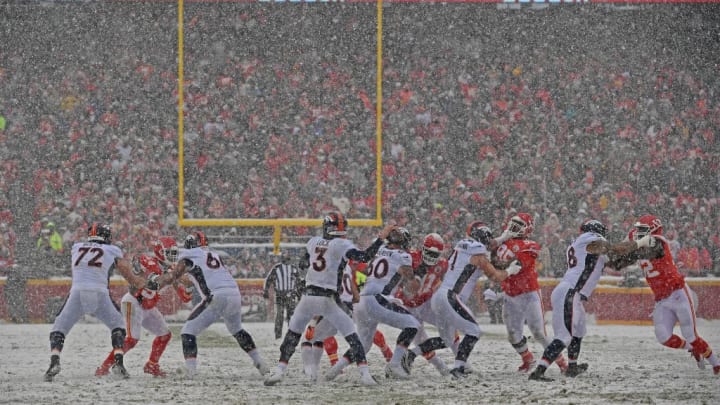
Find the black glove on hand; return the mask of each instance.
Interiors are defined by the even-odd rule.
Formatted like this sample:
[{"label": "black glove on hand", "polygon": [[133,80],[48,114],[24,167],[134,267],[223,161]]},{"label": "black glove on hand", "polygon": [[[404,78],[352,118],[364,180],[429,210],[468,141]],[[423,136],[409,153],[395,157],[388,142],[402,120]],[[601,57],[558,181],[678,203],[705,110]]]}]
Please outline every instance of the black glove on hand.
[{"label": "black glove on hand", "polygon": [[149,290],[152,290],[157,291],[159,288],[159,284],[157,280],[160,276],[156,274],[151,274],[148,278],[146,282],[145,288]]}]

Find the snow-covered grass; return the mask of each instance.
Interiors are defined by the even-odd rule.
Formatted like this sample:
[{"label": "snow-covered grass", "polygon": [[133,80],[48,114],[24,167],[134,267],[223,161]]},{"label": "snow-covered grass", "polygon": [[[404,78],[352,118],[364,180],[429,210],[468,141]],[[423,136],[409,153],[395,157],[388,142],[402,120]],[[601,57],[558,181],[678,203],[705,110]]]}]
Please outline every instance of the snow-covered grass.
[{"label": "snow-covered grass", "polygon": [[[109,333],[103,325],[95,323],[80,323],[68,334],[62,358],[62,371],[52,383],[43,382],[43,374],[49,362],[48,324],[21,325],[0,323],[0,403],[25,404],[181,403],[195,404],[246,403],[252,404],[299,403],[383,403],[402,404],[509,403],[598,404],[621,403],[686,404],[720,404],[720,377],[712,374],[711,367],[699,371],[688,352],[664,348],[655,341],[652,326],[589,326],[588,336],[583,340],[581,361],[590,363],[589,372],[573,379],[562,376],[554,365],[546,374],[557,379],[550,383],[528,381],[527,375],[515,371],[521,360],[506,340],[504,326],[482,323],[485,334],[478,343],[470,359],[476,373],[465,379],[457,381],[441,376],[422,358],[417,360],[410,381],[387,380],[384,375],[384,362],[376,347],[369,353],[370,369],[382,384],[374,389],[357,384],[358,372],[353,366],[335,381],[312,383],[303,376],[299,348],[291,361],[287,377],[277,386],[265,387],[261,377],[221,323],[214,324],[199,337],[199,375],[193,380],[186,380],[181,372],[183,363],[179,335],[180,324],[172,324],[174,336],[160,364],[171,374],[165,379],[153,378],[142,373],[142,367],[150,351],[152,336],[145,334],[138,346],[127,355],[125,363],[132,376],[128,381],[112,377],[94,378],[94,371],[106,354],[110,344]],[[244,326],[252,334],[266,361],[273,366],[279,354],[280,340],[274,340],[272,323],[248,323]],[[698,331],[716,350],[720,350],[720,321],[698,320]],[[394,341],[398,331],[382,327],[389,342]],[[452,361],[452,355],[447,351],[439,354],[449,365]],[[541,353],[540,345],[533,341],[532,347],[537,358]],[[341,351],[347,346],[340,339]]]}]

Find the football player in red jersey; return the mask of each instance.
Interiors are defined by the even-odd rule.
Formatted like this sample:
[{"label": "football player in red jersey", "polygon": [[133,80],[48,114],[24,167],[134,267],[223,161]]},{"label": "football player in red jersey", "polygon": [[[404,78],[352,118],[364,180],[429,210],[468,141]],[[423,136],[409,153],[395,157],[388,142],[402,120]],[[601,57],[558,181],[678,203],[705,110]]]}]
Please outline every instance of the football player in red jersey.
[{"label": "football player in red jersey", "polygon": [[410,373],[411,366],[417,356],[421,355],[434,366],[443,375],[448,375],[449,371],[445,363],[435,355],[435,350],[447,346],[440,337],[430,339],[423,326],[423,322],[436,325],[436,316],[431,307],[430,299],[440,285],[448,267],[448,260],[441,256],[445,248],[443,239],[438,233],[430,233],[424,237],[421,250],[414,249],[410,251],[412,258],[412,264],[415,276],[420,283],[419,289],[415,292],[410,291],[406,288],[399,289],[396,296],[401,299],[406,309],[422,323],[414,340],[417,346],[407,351],[402,360],[402,365],[406,372]]},{"label": "football player in red jersey", "polygon": [[[123,348],[126,353],[138,343],[141,335],[141,328],[145,328],[156,336],[152,343],[151,353],[144,367],[144,372],[158,377],[163,377],[167,374],[159,367],[159,360],[172,336],[164,317],[157,307],[160,296],[158,291],[146,288],[138,289],[131,286],[121,301],[121,310],[125,320],[127,332]],[[171,270],[177,258],[178,250],[176,242],[172,237],[161,237],[153,246],[153,255],[143,254],[134,263],[134,274],[148,276],[159,275]],[[177,293],[181,300],[186,303],[191,301],[193,284],[185,275],[176,286]],[[100,367],[96,369],[95,376],[103,376],[108,374],[113,362],[113,353],[111,352]]]},{"label": "football player in red jersey", "polygon": [[[635,223],[629,234],[629,239],[637,241],[649,234],[654,242],[627,255],[613,258],[619,268],[637,261],[645,276],[646,280],[654,295],[655,307],[652,315],[656,338],[662,345],[676,349],[687,349],[695,359],[699,368],[704,368],[706,359],[712,365],[714,374],[720,374],[720,361],[706,341],[699,336],[696,326],[695,304],[692,298],[692,294],[684,279],[683,275],[679,272],[673,259],[669,242],[663,236],[663,225],[659,218],[653,215],[643,215]],[[673,332],[674,325],[679,322],[682,338]]]},{"label": "football player in red jersey", "polygon": [[[518,260],[522,266],[520,272],[505,279],[501,284],[504,293],[503,316],[510,343],[523,360],[518,369],[521,372],[529,372],[536,363],[523,332],[526,322],[534,338],[545,347],[549,345],[552,339],[548,336],[545,328],[544,313],[536,269],[536,261],[541,248],[538,243],[530,239],[534,226],[534,219],[529,213],[518,213],[510,218],[502,235],[496,239],[497,246],[493,253],[493,264],[498,268],[502,268],[508,263]],[[568,365],[562,353],[555,361],[563,373],[567,370]],[[577,364],[577,359],[570,358],[570,364]]]}]

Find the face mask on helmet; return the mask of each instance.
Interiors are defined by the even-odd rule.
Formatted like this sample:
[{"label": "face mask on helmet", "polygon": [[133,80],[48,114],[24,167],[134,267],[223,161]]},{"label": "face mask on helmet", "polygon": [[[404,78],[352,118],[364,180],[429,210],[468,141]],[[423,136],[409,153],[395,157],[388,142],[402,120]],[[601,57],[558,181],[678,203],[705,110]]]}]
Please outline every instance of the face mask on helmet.
[{"label": "face mask on helmet", "polygon": [[347,221],[341,213],[337,212],[332,212],[325,216],[323,220],[323,235],[325,239],[331,239],[335,237],[344,237],[347,233]]},{"label": "face mask on helmet", "polygon": [[177,261],[178,250],[176,242],[173,238],[167,237],[161,237],[155,244],[153,249],[156,257],[158,259],[162,262],[165,262],[171,264]]},{"label": "face mask on helmet", "polygon": [[388,243],[400,246],[403,249],[408,249],[410,245],[411,237],[410,233],[407,229],[403,227],[399,227],[391,231],[387,238]]},{"label": "face mask on helmet", "polygon": [[192,248],[208,246],[207,240],[203,232],[197,231],[187,236],[184,242],[184,247],[187,249],[192,249]]},{"label": "face mask on helmet", "polygon": [[429,265],[435,265],[439,260],[441,255],[444,248],[444,242],[441,236],[437,233],[433,233],[428,235],[424,238],[422,252],[422,258],[425,263]]},{"label": "face mask on helmet", "polygon": [[467,235],[471,238],[482,243],[487,246],[488,246],[493,238],[492,231],[482,222],[477,221],[470,224],[467,231]]},{"label": "face mask on helmet", "polygon": [[633,225],[634,231],[634,240],[638,240],[647,235],[662,235],[662,224],[660,220],[656,217],[652,215],[645,215],[640,217],[637,222]]},{"label": "face mask on helmet", "polygon": [[529,236],[532,232],[534,227],[532,218],[529,214],[525,213],[520,213],[510,218],[508,222],[507,229],[515,238],[520,237],[524,237]]}]

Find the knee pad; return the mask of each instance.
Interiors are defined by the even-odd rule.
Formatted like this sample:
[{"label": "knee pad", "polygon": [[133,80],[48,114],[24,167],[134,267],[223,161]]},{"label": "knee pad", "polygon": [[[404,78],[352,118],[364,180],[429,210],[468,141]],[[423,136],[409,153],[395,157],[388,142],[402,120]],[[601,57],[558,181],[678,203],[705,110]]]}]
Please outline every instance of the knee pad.
[{"label": "knee pad", "polygon": [[511,341],[512,342],[510,342],[512,346],[517,352],[518,353],[522,353],[528,350],[527,343],[527,339],[524,335],[521,340],[519,342],[515,343]]},{"label": "knee pad", "polygon": [[61,332],[55,331],[50,333],[50,344],[51,350],[63,351],[62,350],[64,346],[65,335]]},{"label": "knee pad", "polygon": [[294,352],[301,338],[301,334],[288,330],[281,344],[280,349],[280,361],[287,363]]},{"label": "knee pad", "polygon": [[397,339],[397,343],[402,346],[404,347],[408,347],[414,338],[418,331],[418,329],[416,328],[404,328],[400,334]]},{"label": "knee pad", "polygon": [[235,338],[240,346],[245,352],[249,352],[256,348],[254,341],[250,334],[243,329],[234,335]]},{"label": "knee pad", "polygon": [[124,347],[126,335],[126,330],[123,328],[116,328],[111,331],[111,339],[112,347],[116,349],[121,349]]},{"label": "knee pad", "polygon": [[182,334],[181,336],[184,358],[197,358],[197,349],[196,336],[188,334]]}]

